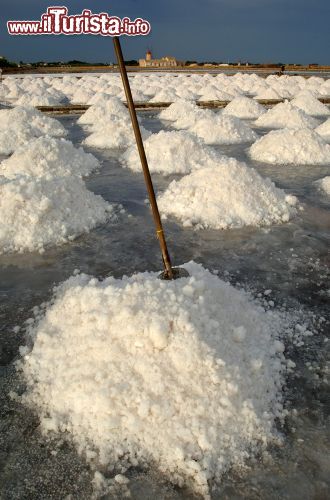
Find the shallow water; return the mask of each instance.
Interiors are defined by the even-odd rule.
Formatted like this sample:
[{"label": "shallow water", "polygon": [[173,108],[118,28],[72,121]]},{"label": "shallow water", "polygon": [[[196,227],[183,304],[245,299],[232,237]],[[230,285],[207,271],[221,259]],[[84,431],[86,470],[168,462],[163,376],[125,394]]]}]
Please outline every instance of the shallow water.
[{"label": "shallow water", "polygon": [[[89,149],[103,162],[100,171],[93,174],[86,181],[88,188],[111,202],[120,202],[126,210],[117,223],[108,223],[66,245],[48,250],[42,255],[36,253],[11,256],[0,256],[0,313],[2,321],[0,360],[0,490],[4,499],[91,498],[91,470],[67,442],[48,443],[39,435],[37,417],[7,396],[9,389],[23,391],[14,373],[13,362],[17,357],[22,338],[22,332],[14,333],[13,328],[31,316],[31,308],[50,298],[54,285],[68,278],[75,269],[102,277],[110,274],[117,277],[139,271],[161,269],[161,259],[149,209],[145,202],[146,192],[142,175],[121,167],[117,159],[118,152]],[[258,294],[269,288],[276,307],[284,303],[287,310],[299,311],[313,323],[313,315],[326,317],[330,286],[329,281],[330,201],[311,185],[314,180],[330,174],[330,166],[275,166],[249,161],[246,145],[217,147],[221,152],[245,161],[262,175],[270,177],[280,187],[298,197],[303,209],[290,223],[266,228],[247,228],[223,231],[183,229],[177,221],[170,219],[164,224],[172,260],[176,265],[193,259],[239,286],[246,287]],[[298,414],[289,417],[282,432],[284,436],[283,446],[271,449],[269,463],[255,460],[247,471],[231,471],[213,493],[214,498],[243,499],[267,498],[320,499],[329,497],[327,453],[327,421],[329,406],[324,378],[327,355],[324,339],[327,324],[314,336],[307,339],[303,347],[290,349],[290,356],[297,364],[296,374],[288,379],[287,400]],[[133,499],[172,499],[193,498],[191,493],[173,488],[154,472],[135,471],[131,472],[131,490]],[[58,119],[70,130],[70,138],[77,146],[86,134],[76,123],[77,117],[64,116]],[[143,126],[157,132],[165,126],[157,117],[157,112],[142,112]],[[174,176],[153,175],[156,191],[163,191]]]}]

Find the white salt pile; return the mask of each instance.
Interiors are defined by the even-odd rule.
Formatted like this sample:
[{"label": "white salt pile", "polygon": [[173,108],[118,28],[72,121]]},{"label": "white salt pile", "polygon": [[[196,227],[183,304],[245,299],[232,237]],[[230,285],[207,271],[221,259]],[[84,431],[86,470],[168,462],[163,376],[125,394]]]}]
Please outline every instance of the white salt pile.
[{"label": "white salt pile", "polygon": [[289,129],[310,128],[312,129],[318,126],[319,122],[314,118],[308,115],[302,110],[292,105],[289,101],[285,101],[276,105],[255,121],[256,126],[267,128],[291,128]]},{"label": "white salt pile", "polygon": [[39,94],[30,93],[26,93],[20,96],[16,101],[16,105],[31,106],[56,106],[62,104],[62,99],[55,96],[47,92],[43,92]]},{"label": "white salt pile", "polygon": [[194,102],[182,99],[178,99],[173,102],[170,106],[166,108],[159,113],[159,119],[170,120],[175,121],[183,115],[189,115],[200,109]]},{"label": "white salt pile", "polygon": [[209,494],[208,481],[218,480],[230,466],[243,464],[247,458],[263,452],[274,437],[274,419],[284,417],[281,394],[282,373],[285,369],[284,346],[279,339],[283,326],[276,312],[268,312],[254,303],[250,296],[222,281],[201,266],[192,262],[185,265],[191,277],[172,281],[159,281],[156,273],[137,274],[118,280],[111,277],[101,282],[86,275],[73,276],[57,288],[53,299],[44,312],[40,311],[29,333],[34,344],[31,353],[27,347],[20,347],[23,358],[21,366],[28,387],[22,401],[39,411],[43,432],[56,431],[70,434],[80,452],[94,457],[109,469],[123,473],[127,467],[154,465],[175,484],[190,486],[205,497]]},{"label": "white salt pile", "polygon": [[83,181],[76,177],[65,177],[50,179],[19,176],[12,180],[0,176],[0,253],[31,251],[43,251],[45,246],[61,244],[68,241],[102,223],[111,218],[115,218],[113,206],[106,202],[101,196],[97,196],[87,190]]},{"label": "white salt pile", "polygon": [[94,105],[96,104],[101,105],[105,105],[106,103],[107,102],[113,100],[114,97],[110,95],[107,93],[101,92],[97,92],[99,93],[95,93],[93,97],[88,101],[88,105]]},{"label": "white salt pile", "polygon": [[229,93],[223,90],[218,90],[207,88],[209,89],[202,89],[202,93],[199,98],[198,100],[201,102],[205,102],[215,100],[224,101],[228,101],[232,100],[234,95],[237,95],[234,91],[234,89],[230,88],[231,93]]},{"label": "white salt pile", "polygon": [[112,117],[115,116],[118,118],[129,118],[129,114],[127,109],[121,101],[116,97],[112,97],[106,101],[99,104],[94,104],[87,109],[85,113],[76,121],[80,124],[98,124],[106,120],[111,121]]},{"label": "white salt pile", "polygon": [[47,135],[55,137],[64,137],[68,132],[59,121],[44,114],[31,106],[15,106],[17,107],[0,110],[0,130],[10,129],[14,129],[17,127],[29,127],[34,131],[34,135],[37,137],[41,135]]},{"label": "white salt pile", "polygon": [[[135,138],[131,122],[127,119],[117,118],[115,117],[107,123],[103,122],[96,127],[94,132],[84,139],[83,144],[88,146],[103,149],[120,148],[127,148],[135,143]],[[152,134],[142,126],[140,126],[141,135],[144,140],[148,138]]]},{"label": "white salt pile", "polygon": [[327,176],[314,182],[315,186],[321,191],[327,195],[329,195],[330,197],[330,176]]},{"label": "white salt pile", "polygon": [[283,164],[304,164],[308,165],[325,164],[330,163],[330,146],[314,131],[307,129],[299,129],[295,130],[289,129],[270,131],[268,134],[258,140],[250,147],[249,152],[250,157],[255,160],[268,163]]},{"label": "white salt pile", "polygon": [[291,102],[293,105],[303,110],[307,114],[313,116],[326,116],[330,114],[330,111],[328,107],[322,103],[315,97],[314,97],[312,93],[305,91],[294,98]]},{"label": "white salt pile", "polygon": [[72,104],[87,104],[91,98],[95,95],[95,92],[91,89],[85,89],[80,87],[72,95],[70,100]]},{"label": "white salt pile", "polygon": [[266,111],[264,107],[253,99],[243,96],[239,96],[232,100],[224,109],[222,114],[234,116],[241,119],[254,119],[259,117],[265,113]]},{"label": "white salt pile", "polygon": [[76,149],[71,142],[64,139],[57,139],[46,136],[31,141],[17,149],[11,157],[3,161],[0,165],[0,175],[4,175],[8,178],[13,178],[18,174],[36,177],[44,177],[48,178],[72,175],[80,177],[86,176],[99,167],[99,162],[92,154],[84,152],[82,148]]},{"label": "white salt pile", "polygon": [[276,93],[276,90],[272,88],[262,88],[254,97],[254,99],[267,100],[274,100],[281,99],[281,97],[277,91]]},{"label": "white salt pile", "polygon": [[185,129],[190,127],[196,123],[199,119],[210,117],[208,118],[212,118],[216,115],[210,110],[203,109],[194,102],[183,99],[177,99],[167,108],[160,112],[159,117],[160,119],[174,121],[171,125],[177,129]]},{"label": "white salt pile", "polygon": [[178,99],[179,96],[177,95],[176,91],[172,88],[167,87],[162,90],[161,90],[154,95],[155,96],[148,100],[151,102],[161,103],[164,102],[173,102]]},{"label": "white salt pile", "polygon": [[[107,101],[92,105],[78,120],[78,124],[85,124],[91,126],[92,133],[84,139],[83,144],[89,146],[103,149],[120,148],[126,148],[135,143],[134,135],[128,111],[122,102],[117,97],[113,97]],[[140,126],[142,137],[145,139],[152,134],[142,126]]]},{"label": "white salt pile", "polygon": [[229,100],[233,98],[233,95],[226,92],[217,90],[214,86],[209,85],[200,91],[202,92],[198,100],[202,102],[205,102],[217,100]]},{"label": "white salt pile", "polygon": [[28,126],[17,125],[12,128],[0,129],[0,154],[7,155],[11,154],[16,149],[21,146],[36,138],[35,130]]},{"label": "white salt pile", "polygon": [[44,115],[39,111],[31,107],[19,107],[21,106],[10,109],[0,110],[0,154],[10,154],[22,145],[26,144],[33,139],[45,135],[60,137],[67,135],[66,129],[56,120]]},{"label": "white salt pile", "polygon": [[315,130],[318,134],[322,136],[322,138],[328,142],[330,142],[330,118],[328,118],[325,122],[318,126]]},{"label": "white salt pile", "polygon": [[236,144],[255,141],[258,137],[256,133],[245,123],[238,118],[232,116],[220,114],[218,113],[206,118],[198,119],[195,124],[189,127],[189,132],[196,134],[199,138],[203,139],[205,143],[210,145],[215,144]]},{"label": "white salt pile", "polygon": [[201,169],[194,172],[178,181],[172,181],[166,191],[158,197],[159,208],[162,216],[174,216],[180,220],[185,227],[193,226],[197,229],[207,228],[218,229],[236,228],[246,226],[262,226],[286,222],[297,212],[293,207],[297,201],[295,197],[286,195],[283,191],[279,189],[268,179],[262,178],[255,170],[236,160],[227,158],[216,166]]},{"label": "white salt pile", "polygon": [[203,119],[207,119],[212,120],[214,119],[215,115],[211,110],[206,109],[202,109],[196,105],[194,106],[196,107],[190,110],[186,109],[183,113],[178,113],[178,118],[170,125],[174,128],[179,129],[188,129],[199,121]]},{"label": "white salt pile", "polygon": [[[150,171],[161,173],[165,175],[175,174],[184,174],[189,173],[193,170],[212,164],[218,160],[219,156],[217,152],[212,148],[204,144],[200,139],[186,131],[160,131],[159,133],[151,135],[144,143],[147,158]],[[120,160],[124,166],[129,168],[134,171],[141,172],[141,164],[136,146],[132,146],[121,156]]]}]

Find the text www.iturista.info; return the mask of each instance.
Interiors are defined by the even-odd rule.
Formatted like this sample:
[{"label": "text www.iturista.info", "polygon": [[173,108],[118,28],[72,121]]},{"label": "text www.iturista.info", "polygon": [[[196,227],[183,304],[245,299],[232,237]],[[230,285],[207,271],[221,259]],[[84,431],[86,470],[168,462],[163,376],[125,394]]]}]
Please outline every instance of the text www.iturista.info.
[{"label": "text www.iturista.info", "polygon": [[80,15],[68,15],[68,9],[63,6],[54,6],[48,7],[47,12],[42,15],[40,21],[30,21],[26,20],[22,21],[14,20],[7,21],[8,34],[13,35],[72,35],[87,34],[107,36],[118,36],[125,35],[129,36],[148,35],[151,29],[150,23],[144,19],[138,18],[133,21],[126,17],[121,19],[115,16],[111,16],[107,13],[94,14],[88,9],[84,9]]}]

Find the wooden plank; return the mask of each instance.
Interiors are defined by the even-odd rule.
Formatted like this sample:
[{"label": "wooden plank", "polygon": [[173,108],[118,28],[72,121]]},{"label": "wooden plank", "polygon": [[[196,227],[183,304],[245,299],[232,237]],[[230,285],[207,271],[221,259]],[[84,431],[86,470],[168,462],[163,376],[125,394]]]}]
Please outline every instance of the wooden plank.
[{"label": "wooden plank", "polygon": [[[45,112],[62,114],[81,113],[86,111],[90,106],[86,105],[75,104],[73,105],[51,106],[37,106],[36,108],[41,111]],[[169,107],[173,103],[165,102],[160,102],[156,103],[152,102],[135,102],[135,106],[137,110],[142,110],[161,109]],[[203,108],[222,108],[231,102],[229,101],[197,101],[196,104]],[[284,101],[286,99],[257,99],[256,101],[264,105],[268,106],[272,106]],[[330,104],[330,98],[319,98],[319,101],[325,104]],[[125,106],[127,104],[124,102]]]}]

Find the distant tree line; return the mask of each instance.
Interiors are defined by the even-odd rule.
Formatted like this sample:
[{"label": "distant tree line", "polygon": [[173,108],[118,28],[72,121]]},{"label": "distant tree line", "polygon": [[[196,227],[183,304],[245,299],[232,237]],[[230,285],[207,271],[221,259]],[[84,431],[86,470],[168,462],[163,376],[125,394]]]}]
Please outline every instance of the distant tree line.
[{"label": "distant tree line", "polygon": [[16,67],[18,66],[17,63],[7,60],[7,58],[3,57],[1,58],[0,59],[0,68],[5,68]]}]

